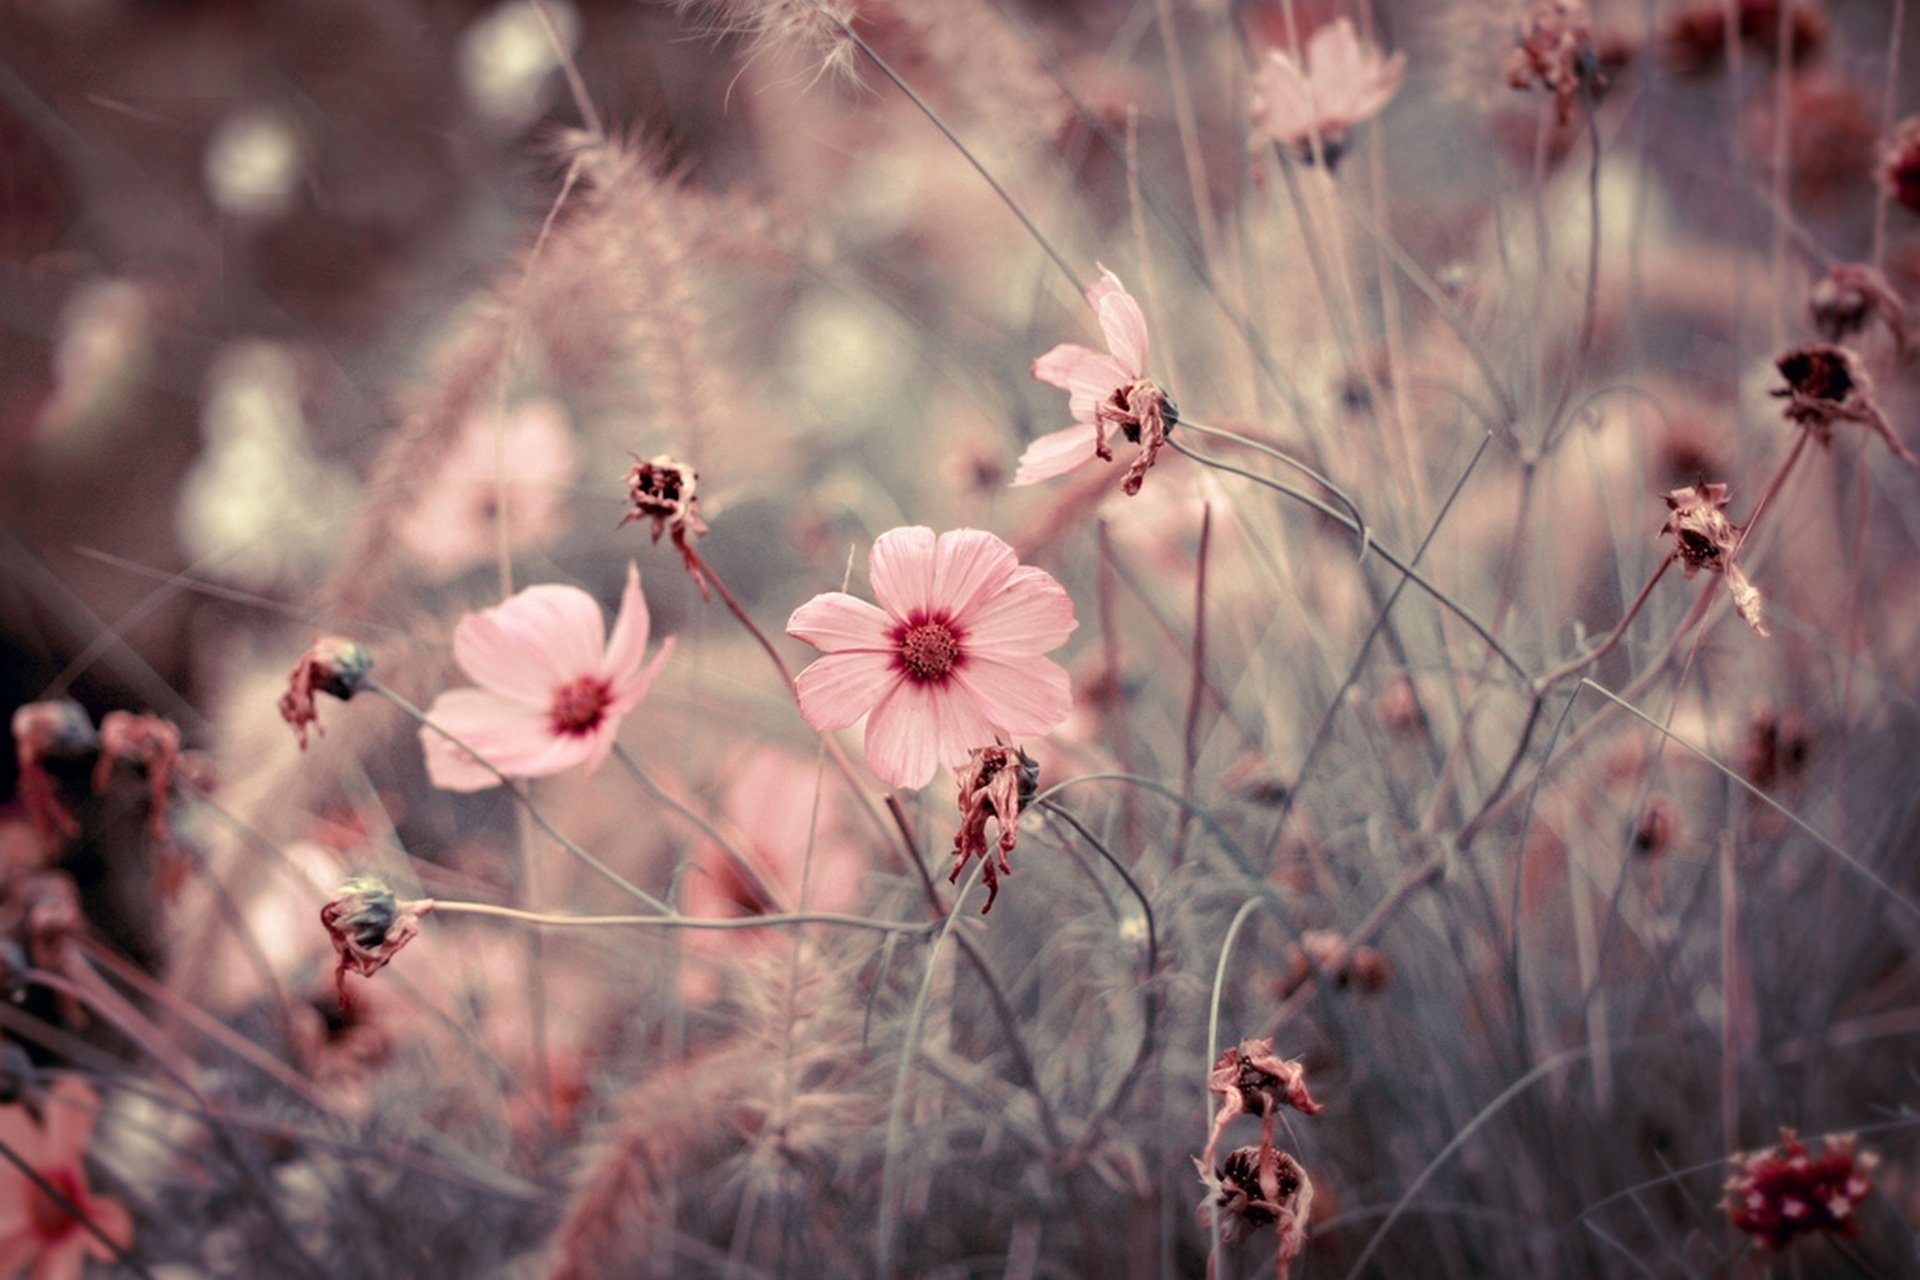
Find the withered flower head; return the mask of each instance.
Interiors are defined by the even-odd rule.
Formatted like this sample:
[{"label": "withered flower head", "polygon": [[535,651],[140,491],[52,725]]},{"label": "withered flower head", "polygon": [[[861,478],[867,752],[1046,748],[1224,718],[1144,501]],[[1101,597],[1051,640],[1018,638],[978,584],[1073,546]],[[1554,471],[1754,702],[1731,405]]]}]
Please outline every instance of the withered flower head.
[{"label": "withered flower head", "polygon": [[[1125,439],[1140,446],[1123,478],[1122,489],[1127,496],[1137,495],[1147,472],[1154,464],[1160,450],[1164,447],[1169,431],[1178,423],[1178,409],[1172,398],[1153,381],[1141,379],[1115,389],[1109,398],[1095,407],[1096,422],[1102,430],[1117,429]],[[1102,437],[1097,446],[1102,457],[1112,457]]]},{"label": "withered flower head", "polygon": [[282,717],[294,730],[301,749],[307,745],[307,729],[310,725],[318,732],[324,732],[317,720],[314,698],[316,692],[328,694],[342,701],[349,700],[358,690],[373,664],[371,653],[359,643],[337,637],[320,637],[297,663],[290,675],[288,689],[279,699],[278,708]]},{"label": "withered flower head", "polygon": [[100,754],[92,782],[96,793],[105,789],[116,761],[125,761],[143,770],[149,787],[148,830],[158,839],[167,839],[166,815],[173,776],[181,756],[181,736],[177,727],[163,718],[118,710],[107,713],[100,724]]},{"label": "withered flower head", "polygon": [[1727,485],[1717,484],[1697,484],[1672,491],[1663,497],[1671,512],[1660,533],[1675,537],[1672,556],[1683,564],[1687,578],[1703,568],[1724,575],[1738,615],[1759,635],[1769,635],[1764,624],[1760,594],[1733,560],[1741,541],[1741,530],[1726,517]]},{"label": "withered flower head", "polygon": [[1776,366],[1789,385],[1772,393],[1787,400],[1785,417],[1806,429],[1822,446],[1831,444],[1833,423],[1840,420],[1862,423],[1882,438],[1898,458],[1918,466],[1920,462],[1899,440],[1872,395],[1871,385],[1850,349],[1830,344],[1817,344],[1788,351],[1776,359]]},{"label": "withered flower head", "polygon": [[68,698],[26,704],[16,709],[11,722],[19,771],[19,790],[30,824],[49,848],[79,833],[79,825],[60,799],[58,780],[46,769],[49,762],[78,762],[99,747],[98,736],[84,708]]},{"label": "withered flower head", "polygon": [[1287,970],[1278,983],[1278,995],[1288,997],[1317,973],[1340,989],[1355,987],[1366,993],[1379,992],[1391,978],[1391,964],[1383,953],[1373,947],[1363,946],[1348,950],[1343,936],[1331,930],[1307,930],[1297,943],[1289,945],[1286,958]]},{"label": "withered flower head", "polygon": [[1255,1115],[1263,1118],[1263,1145],[1269,1138],[1274,1117],[1284,1105],[1311,1116],[1323,1109],[1307,1090],[1304,1068],[1298,1060],[1279,1059],[1271,1039],[1249,1039],[1224,1051],[1208,1074],[1208,1091],[1224,1096],[1201,1160],[1203,1167],[1211,1167],[1219,1139],[1228,1123],[1239,1114]]},{"label": "withered flower head", "polygon": [[348,880],[320,910],[320,919],[337,953],[336,980],[342,1008],[348,1005],[345,977],[349,970],[368,978],[391,961],[394,955],[417,935],[419,919],[434,908],[431,899],[401,901],[384,882],[372,876],[356,876]]},{"label": "withered flower head", "polygon": [[693,468],[666,455],[641,460],[637,458],[625,475],[630,509],[621,522],[621,526],[640,519],[652,520],[651,535],[656,544],[662,533],[671,530],[675,538],[704,535],[708,530],[698,512],[697,473]]},{"label": "withered flower head", "polygon": [[1197,1210],[1196,1218],[1201,1231],[1210,1231],[1217,1211],[1222,1245],[1236,1245],[1258,1231],[1272,1225],[1280,1242],[1275,1274],[1282,1278],[1304,1247],[1314,1188],[1301,1164],[1291,1155],[1266,1145],[1241,1147],[1230,1153],[1216,1172],[1200,1164],[1201,1180],[1208,1189]]},{"label": "withered flower head", "polygon": [[1902,120],[1883,149],[1881,161],[1881,178],[1888,195],[1914,213],[1920,213],[1920,115]]},{"label": "withered flower head", "polygon": [[1564,127],[1570,120],[1572,103],[1584,85],[1590,93],[1599,87],[1598,58],[1589,33],[1586,6],[1578,0],[1533,0],[1519,26],[1518,41],[1506,60],[1506,76],[1509,86],[1519,91],[1541,86],[1555,95],[1559,124]]},{"label": "withered flower head", "polygon": [[1864,330],[1870,321],[1877,318],[1886,326],[1894,339],[1897,350],[1905,350],[1904,304],[1882,273],[1865,264],[1843,263],[1836,266],[1812,288],[1809,299],[1809,310],[1816,328],[1831,342],[1839,342]]},{"label": "withered flower head", "polygon": [[1858,1231],[1853,1209],[1871,1190],[1870,1174],[1880,1160],[1874,1152],[1856,1150],[1855,1135],[1837,1135],[1824,1141],[1822,1154],[1814,1158],[1792,1129],[1782,1128],[1780,1145],[1757,1153],[1736,1154],[1730,1159],[1733,1172],[1727,1183],[1724,1205],[1735,1228],[1759,1237],[1770,1249],[1783,1249],[1798,1235],[1827,1231],[1850,1237]]},{"label": "withered flower head", "polygon": [[[949,879],[954,883],[973,856],[982,859],[982,877],[989,895],[981,914],[989,912],[998,893],[998,876],[1012,872],[1005,856],[1015,847],[1019,814],[1035,795],[1039,765],[1019,748],[999,745],[974,749],[959,777],[958,802],[962,823],[953,843],[956,862]],[[995,821],[999,832],[996,850],[988,850],[986,824],[990,817]]]}]

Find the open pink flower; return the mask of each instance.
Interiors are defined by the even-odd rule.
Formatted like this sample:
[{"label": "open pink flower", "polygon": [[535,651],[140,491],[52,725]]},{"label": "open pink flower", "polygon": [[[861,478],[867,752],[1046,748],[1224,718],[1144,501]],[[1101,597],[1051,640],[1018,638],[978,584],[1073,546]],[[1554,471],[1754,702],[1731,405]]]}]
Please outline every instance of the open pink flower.
[{"label": "open pink flower", "polygon": [[[621,606],[609,640],[600,606],[587,592],[565,584],[528,587],[497,607],[464,617],[454,631],[454,655],[461,669],[481,686],[443,692],[428,711],[429,718],[507,776],[546,776],[584,763],[590,774],[612,749],[620,721],[642,701],[674,645],[670,638],[650,663],[643,660],[651,626],[637,568],[630,564]],[[499,779],[470,753],[424,725],[420,732],[430,779],[439,788],[471,792],[496,785]]]},{"label": "open pink flower", "polygon": [[1075,425],[1036,439],[1021,457],[1012,485],[1023,486],[1065,474],[1094,459],[1112,460],[1108,432],[1115,429],[1142,448],[1129,470],[1124,486],[1128,494],[1135,494],[1178,415],[1170,398],[1147,377],[1148,335],[1142,310],[1113,273],[1103,268],[1102,278],[1087,288],[1085,298],[1097,315],[1109,349],[1105,354],[1073,342],[1059,344],[1033,362],[1032,373],[1036,379],[1069,391]]},{"label": "open pink flower", "polygon": [[[84,1171],[84,1158],[100,1103],[92,1089],[79,1080],[65,1077],[52,1085],[38,1121],[19,1105],[0,1108],[0,1141],[107,1237],[124,1247],[131,1240],[132,1226],[128,1213],[118,1202],[91,1194]],[[88,1257],[110,1261],[114,1252],[37,1182],[9,1162],[0,1167],[0,1276],[28,1276],[32,1280],[79,1280]]]},{"label": "open pink flower", "polygon": [[868,714],[864,750],[876,774],[892,785],[918,789],[932,778],[937,765],[960,766],[975,747],[991,745],[997,737],[1042,736],[1064,720],[1072,704],[1066,670],[1042,656],[1061,645],[1077,625],[1071,600],[1057,581],[1042,569],[1020,565],[1011,547],[990,533],[966,528],[941,534],[917,525],[891,530],[875,540],[869,573],[879,608],[839,591],[819,595],[792,613],[786,631],[826,653],[796,677],[801,714],[818,731],[843,729]]},{"label": "open pink flower", "polygon": [[1343,153],[1350,127],[1377,114],[1399,90],[1404,68],[1404,53],[1383,58],[1378,48],[1358,37],[1350,20],[1342,18],[1313,32],[1303,51],[1304,71],[1284,51],[1272,50],[1256,77],[1251,116],[1256,147],[1272,142],[1291,148],[1304,158],[1312,159],[1312,140],[1317,132],[1329,168]]}]

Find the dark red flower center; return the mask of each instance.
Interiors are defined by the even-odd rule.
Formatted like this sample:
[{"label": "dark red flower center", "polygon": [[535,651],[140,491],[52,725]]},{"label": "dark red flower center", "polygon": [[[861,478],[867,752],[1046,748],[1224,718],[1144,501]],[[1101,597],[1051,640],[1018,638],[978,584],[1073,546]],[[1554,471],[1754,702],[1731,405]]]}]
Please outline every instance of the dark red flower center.
[{"label": "dark red flower center", "polygon": [[[37,1183],[30,1183],[27,1190],[29,1220],[33,1231],[40,1240],[48,1244],[56,1243],[80,1227],[79,1221]],[[84,1212],[87,1204],[86,1194],[75,1171],[68,1169],[41,1171],[41,1177],[72,1204]]]},{"label": "dark red flower center", "polygon": [[901,664],[912,678],[924,682],[943,679],[961,661],[962,653],[959,636],[947,621],[936,618],[909,625],[899,632],[896,641]]},{"label": "dark red flower center", "polygon": [[549,711],[554,733],[572,736],[585,736],[599,727],[612,700],[611,691],[606,681],[598,677],[586,676],[561,687],[555,694]]}]

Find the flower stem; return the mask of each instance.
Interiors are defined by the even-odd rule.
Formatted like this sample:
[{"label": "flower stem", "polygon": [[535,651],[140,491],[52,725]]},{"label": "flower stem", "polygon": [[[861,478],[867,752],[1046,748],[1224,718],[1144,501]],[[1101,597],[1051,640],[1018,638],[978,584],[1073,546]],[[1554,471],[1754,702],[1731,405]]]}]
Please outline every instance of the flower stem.
[{"label": "flower stem", "polygon": [[366,676],[360,687],[385,699],[423,727],[430,729],[466,752],[497,779],[547,835],[578,860],[644,904],[667,916],[676,914],[669,905],[635,885],[592,854],[554,828],[518,785],[465,743],[432,720],[425,712],[371,676]]},{"label": "flower stem", "polygon": [[721,931],[809,924],[822,924],[911,936],[926,935],[941,926],[939,921],[912,923],[835,913],[799,912],[719,918],[680,915],[606,915],[588,916],[529,911],[486,903],[429,899],[430,908],[436,915],[463,914],[506,919],[533,925],[560,927],[628,927],[713,930]]},{"label": "flower stem", "polygon": [[612,754],[649,795],[691,823],[717,845],[761,901],[783,911],[787,909],[787,904],[738,848],[699,813],[672,796],[657,784],[623,746],[616,742]]}]

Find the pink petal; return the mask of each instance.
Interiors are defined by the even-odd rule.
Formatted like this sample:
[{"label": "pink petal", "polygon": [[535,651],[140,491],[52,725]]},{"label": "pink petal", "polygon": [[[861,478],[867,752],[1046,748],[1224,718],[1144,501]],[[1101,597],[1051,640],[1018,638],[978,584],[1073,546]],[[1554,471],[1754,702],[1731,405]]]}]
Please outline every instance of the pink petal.
[{"label": "pink petal", "polygon": [[1305,78],[1289,57],[1279,50],[1273,50],[1256,78],[1256,95],[1252,110],[1253,125],[1264,135],[1264,140],[1292,144],[1311,135],[1316,119],[1314,103]]},{"label": "pink petal", "polygon": [[0,1237],[0,1275],[11,1278],[20,1276],[23,1269],[41,1253],[42,1243],[24,1207],[25,1200],[34,1185],[21,1176],[17,1193],[23,1205],[21,1226],[16,1230],[10,1230]]},{"label": "pink petal", "polygon": [[924,682],[902,679],[872,711],[865,734],[865,753],[876,774],[892,785],[910,789],[922,788],[932,777],[938,764],[961,765],[972,748],[992,743],[994,730],[978,701],[953,682]]},{"label": "pink petal", "polygon": [[842,592],[830,592],[818,595],[794,611],[786,627],[786,633],[827,653],[855,650],[892,650],[890,635],[894,622],[880,608]]},{"label": "pink petal", "polygon": [[1134,378],[1112,356],[1096,356],[1093,360],[1084,362],[1073,371],[1069,381],[1071,415],[1077,421],[1093,424],[1097,406],[1111,397],[1115,390],[1132,382]]},{"label": "pink petal", "polygon": [[904,679],[890,654],[856,651],[828,655],[815,661],[795,678],[795,689],[801,713],[809,725],[820,732],[846,728],[875,707],[894,682]]},{"label": "pink petal", "polygon": [[1043,569],[1023,565],[1000,591],[976,604],[968,613],[956,619],[965,632],[965,648],[969,657],[982,656],[1017,658],[1038,656],[1059,647],[1078,625],[1072,600],[1060,583]]},{"label": "pink petal", "polygon": [[1020,459],[1012,485],[1021,486],[1032,484],[1067,473],[1095,459],[1096,430],[1089,421],[1038,438],[1030,444]]},{"label": "pink petal", "polygon": [[[23,1106],[16,1105],[0,1106],[0,1141],[20,1156],[23,1161],[36,1167],[49,1163],[51,1150],[44,1130],[29,1115]],[[9,1165],[0,1165],[0,1190],[5,1190],[8,1177],[18,1172]]]},{"label": "pink petal", "polygon": [[606,713],[608,718],[615,721],[629,713],[643,700],[674,649],[677,637],[669,637],[662,645],[652,660],[611,684],[612,700]]},{"label": "pink petal", "polygon": [[51,1098],[44,1114],[47,1163],[79,1163],[86,1151],[100,1105],[97,1094],[84,1082],[70,1076],[56,1082],[50,1090]]},{"label": "pink petal", "polygon": [[[592,749],[588,739],[553,733],[547,708],[536,708],[481,689],[463,688],[442,693],[427,712],[429,718],[509,777],[544,776],[581,762]],[[498,779],[467,752],[430,727],[422,726],[420,734],[430,779],[437,788],[458,791],[475,791],[498,785]]]},{"label": "pink petal", "polygon": [[1343,17],[1316,30],[1307,42],[1304,58],[1315,90],[1325,88],[1329,97],[1339,95],[1362,82],[1366,74],[1361,43],[1356,34],[1351,20]]},{"label": "pink petal", "polygon": [[1033,361],[1032,377],[1062,389],[1070,389],[1075,370],[1086,361],[1110,361],[1110,357],[1078,343],[1066,342],[1058,345]]},{"label": "pink petal", "polygon": [[964,528],[941,533],[937,540],[930,600],[934,608],[944,610],[951,618],[960,619],[979,600],[998,593],[1020,566],[1012,547],[995,535],[976,529]]},{"label": "pink petal", "polygon": [[[89,1197],[87,1207],[91,1221],[97,1229],[124,1249],[132,1242],[132,1222],[129,1212],[115,1200],[98,1197]],[[88,1251],[96,1258],[107,1261],[116,1255],[104,1243],[90,1233],[86,1236]]]},{"label": "pink petal", "polygon": [[881,607],[896,620],[904,621],[917,614],[924,617],[933,607],[931,598],[936,541],[933,531],[924,525],[895,528],[879,536],[871,550],[869,571],[874,592]]},{"label": "pink petal", "polygon": [[[1112,287],[1101,294],[1095,306],[1110,352],[1130,381],[1146,376],[1148,356],[1148,335],[1141,307],[1111,272],[1104,272],[1104,282]],[[1089,289],[1089,302],[1093,301],[1094,289]]]},{"label": "pink petal", "polygon": [[472,680],[508,698],[545,707],[558,687],[600,669],[605,641],[605,625],[600,606],[588,593],[569,585],[548,584],[527,588],[497,607],[464,617],[454,631],[455,660]]},{"label": "pink petal", "polygon": [[601,677],[618,685],[641,666],[650,632],[650,614],[641,588],[640,575],[636,565],[630,561],[626,582],[616,620],[603,657],[596,668]]},{"label": "pink petal", "polygon": [[86,1241],[92,1237],[82,1234],[70,1236],[51,1246],[41,1253],[28,1275],[27,1280],[82,1280],[86,1260],[87,1248]]},{"label": "pink petal", "polygon": [[1067,671],[1045,658],[1002,659],[969,657],[969,661],[952,676],[976,698],[995,727],[1012,738],[1048,733],[1065,719],[1072,707],[1071,687]]}]

